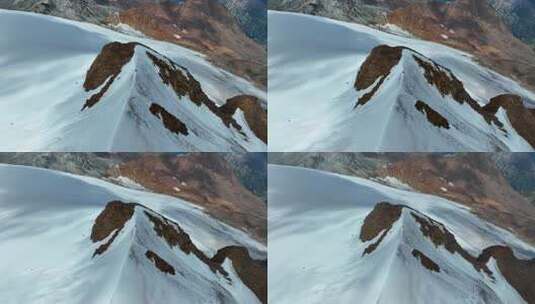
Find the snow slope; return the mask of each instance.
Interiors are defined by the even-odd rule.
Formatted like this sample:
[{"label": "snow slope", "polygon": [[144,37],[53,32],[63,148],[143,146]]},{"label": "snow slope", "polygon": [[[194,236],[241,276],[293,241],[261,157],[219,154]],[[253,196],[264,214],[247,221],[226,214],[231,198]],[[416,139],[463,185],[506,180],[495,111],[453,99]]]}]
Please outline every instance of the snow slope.
[{"label": "snow slope", "polygon": [[[526,303],[517,291],[506,281],[492,259],[489,263],[489,268],[493,273],[494,279],[477,270],[457,253],[453,254],[424,237],[411,213],[440,222],[453,234],[460,245],[471,254],[477,256],[484,248],[494,245],[507,245],[514,249],[517,258],[535,258],[535,249],[519,240],[509,232],[483,221],[458,204],[438,197],[394,188],[364,179],[301,168],[269,165],[269,256],[268,275],[270,303],[355,303],[356,299],[360,303]],[[394,204],[406,205],[400,216],[374,251],[363,255],[364,250],[378,238],[366,243],[359,238],[365,218],[381,201]],[[440,272],[428,271],[411,252],[413,248],[423,252],[441,267]]]},{"label": "snow slope", "polygon": [[[136,42],[148,47],[161,58],[165,57],[188,70],[199,83],[207,96],[220,106],[228,99],[237,95],[247,94],[266,99],[266,94],[243,79],[213,66],[200,54],[172,44],[123,34],[94,25],[29,13],[0,10],[0,84],[0,110],[3,114],[0,125],[3,131],[0,137],[2,151],[265,151],[266,145],[254,135],[238,112],[234,117],[243,128],[242,132],[227,127],[204,106],[193,105],[187,96],[179,97],[159,78],[157,69],[147,57],[144,46],[137,46],[134,56],[122,69],[119,75],[97,105],[88,110],[81,111],[85,101],[94,93],[86,91],[83,86],[86,74],[97,56],[105,45],[117,41],[122,43]],[[191,128],[188,137],[170,133],[157,118],[149,112],[151,102],[157,102]]]},{"label": "snow slope", "polygon": [[[467,92],[482,106],[499,94],[510,93],[522,96],[527,106],[535,107],[535,95],[521,87],[515,82],[478,65],[470,55],[445,46],[408,37],[386,33],[361,25],[341,22],[319,17],[292,13],[269,11],[269,133],[270,151],[315,151],[319,152],[340,151],[494,151],[498,150],[529,151],[534,150],[511,126],[502,108],[497,115],[504,126],[504,130],[483,122],[482,118],[472,113],[467,105],[456,104],[450,96],[441,96],[435,87],[428,84],[421,70],[411,57],[404,53],[400,63],[395,66],[377,93],[367,105],[355,108],[358,99],[366,92],[356,90],[354,86],[357,74],[372,49],[380,45],[403,46],[412,49],[426,58],[451,70],[456,77],[462,81]],[[452,126],[450,130],[442,130],[431,125],[413,106],[418,97],[451,120]]]},{"label": "snow slope", "polygon": [[[245,246],[253,259],[266,259],[266,247],[253,240],[244,233],[219,222],[208,216],[197,208],[182,200],[162,195],[125,188],[96,179],[72,175],[49,170],[18,166],[0,165],[0,272],[0,291],[3,303],[171,303],[179,300],[189,303],[260,303],[254,293],[242,283],[230,260],[226,259],[222,266],[229,276],[213,271],[195,255],[169,245],[156,231],[146,212],[163,221],[171,220],[178,224],[190,237],[192,242],[210,259],[220,248],[231,245]],[[132,216],[124,225],[106,251],[99,255],[94,255],[96,248],[108,241],[110,237],[95,243],[90,238],[95,220],[109,202],[114,200],[139,203]],[[153,251],[177,270],[174,275],[160,271],[145,255],[147,250]]]}]

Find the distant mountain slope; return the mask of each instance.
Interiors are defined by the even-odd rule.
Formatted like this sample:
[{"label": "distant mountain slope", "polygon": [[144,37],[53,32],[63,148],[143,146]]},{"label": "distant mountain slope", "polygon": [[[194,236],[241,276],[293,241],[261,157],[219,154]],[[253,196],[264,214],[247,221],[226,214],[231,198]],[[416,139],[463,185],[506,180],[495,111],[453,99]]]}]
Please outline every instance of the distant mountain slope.
[{"label": "distant mountain slope", "polygon": [[474,54],[483,64],[507,76],[515,78],[535,91],[535,51],[530,47],[513,36],[510,30],[502,21],[496,13],[495,9],[484,1],[468,0],[457,0],[446,4],[436,3],[424,4],[418,3],[391,12],[388,16],[388,22],[395,24],[421,38],[451,46]]},{"label": "distant mountain slope", "polygon": [[[3,42],[0,47],[6,56],[0,66],[5,71],[0,78],[5,85],[0,91],[3,101],[0,106],[6,118],[0,124],[5,130],[0,137],[5,151],[180,151],[264,151],[267,145],[254,133],[266,128],[255,124],[254,129],[249,126],[252,117],[268,115],[261,104],[266,94],[248,82],[214,66],[192,51],[166,43],[121,34],[97,26],[40,15],[2,10],[0,21]],[[245,96],[258,97],[246,99],[255,104],[230,108],[223,107],[228,99]],[[35,74],[35,66],[41,67]]]},{"label": "distant mountain slope", "polygon": [[187,0],[176,4],[167,3],[139,5],[123,11],[110,18],[111,22],[119,25],[126,24],[150,37],[175,43],[201,52],[208,55],[213,62],[239,75],[253,80],[261,86],[266,86],[266,52],[265,48],[246,36],[229,11],[216,1],[208,0]]},{"label": "distant mountain slope", "polygon": [[231,14],[235,17],[242,28],[247,35],[263,45],[267,45],[267,0],[218,0],[226,6]]}]

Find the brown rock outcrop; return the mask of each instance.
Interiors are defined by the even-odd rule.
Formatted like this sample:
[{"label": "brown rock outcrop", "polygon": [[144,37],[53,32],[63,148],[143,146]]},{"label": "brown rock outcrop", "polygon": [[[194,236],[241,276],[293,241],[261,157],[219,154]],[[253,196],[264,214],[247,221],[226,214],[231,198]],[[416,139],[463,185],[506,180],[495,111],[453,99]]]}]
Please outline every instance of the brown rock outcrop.
[{"label": "brown rock outcrop", "polygon": [[151,250],[147,250],[145,254],[146,257],[153,262],[156,267],[161,271],[165,273],[167,273],[171,275],[175,275],[175,269],[167,262]]},{"label": "brown rock outcrop", "polygon": [[448,120],[439,113],[433,109],[428,105],[425,102],[418,100],[415,105],[416,109],[426,115],[427,118],[429,122],[430,122],[434,125],[441,128],[449,129],[450,127]]},{"label": "brown rock outcrop", "polygon": [[180,134],[187,136],[189,134],[187,126],[175,116],[171,114],[161,106],[153,102],[150,107],[150,112],[161,120],[166,128],[177,135]]},{"label": "brown rock outcrop", "polygon": [[235,246],[230,246],[220,249],[212,259],[212,261],[218,264],[222,264],[227,258],[231,260],[233,266],[243,283],[253,291],[259,300],[263,303],[267,303],[267,260],[255,260],[251,258],[247,249],[243,247]]},{"label": "brown rock outcrop", "polygon": [[108,241],[97,248],[92,256],[103,254],[113,242],[126,223],[128,222],[133,215],[136,204],[130,203],[124,203],[120,201],[111,201],[106,206],[104,210],[98,215],[92,228],[90,239],[94,242],[99,242],[109,237],[109,235],[113,232],[112,236]]},{"label": "brown rock outcrop", "polygon": [[122,69],[131,59],[134,53],[137,43],[128,43],[124,44],[119,42],[113,42],[104,46],[101,51],[92,64],[86,75],[84,83],[84,89],[88,92],[96,89],[102,86],[107,79],[106,83],[99,92],[93,95],[87,100],[82,109],[82,111],[93,106],[100,101],[100,100],[120,73]]},{"label": "brown rock outcrop", "polygon": [[268,130],[267,121],[267,112],[261,105],[259,99],[254,96],[248,95],[239,95],[227,100],[227,102],[221,107],[221,111],[226,117],[230,117],[226,121],[230,122],[230,120],[235,113],[239,109],[243,111],[247,123],[255,135],[265,143],[267,143],[267,134]]}]

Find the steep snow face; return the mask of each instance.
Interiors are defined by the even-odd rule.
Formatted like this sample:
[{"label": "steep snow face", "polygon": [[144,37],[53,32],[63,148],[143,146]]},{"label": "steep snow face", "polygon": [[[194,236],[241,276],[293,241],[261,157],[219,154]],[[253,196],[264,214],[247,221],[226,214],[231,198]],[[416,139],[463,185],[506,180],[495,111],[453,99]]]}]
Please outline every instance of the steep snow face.
[{"label": "steep snow face", "polygon": [[242,273],[233,266],[235,262],[244,262],[228,258],[213,258],[220,249],[231,245],[245,248],[253,261],[266,261],[266,248],[243,233],[217,221],[186,202],[172,197],[120,187],[100,180],[28,167],[0,165],[0,241],[2,278],[0,278],[0,291],[3,303],[170,303],[178,300],[190,303],[261,303],[246,281]]},{"label": "steep snow face", "polygon": [[[449,70],[463,84],[466,91],[480,107],[499,94],[512,93],[523,97],[526,106],[531,107],[535,106],[535,95],[521,87],[512,80],[481,67],[467,54],[438,44],[381,32],[365,26],[341,22],[319,17],[274,11],[269,13],[269,97],[270,101],[269,132],[270,150],[275,151],[459,151],[532,151],[533,147],[513,129],[503,108],[496,115],[504,126],[500,127],[488,123],[468,105],[456,102],[451,95],[443,94],[426,79],[424,70],[413,57],[439,65],[444,70]],[[403,51],[400,60],[394,65],[369,102],[355,107],[358,100],[373,89],[380,81],[365,89],[356,90],[354,86],[356,76],[371,51],[379,45],[398,46],[412,49]],[[448,120],[449,128],[441,128],[430,123],[426,117],[426,110],[415,108],[418,100],[425,102],[430,108]]]},{"label": "steep snow face", "polygon": [[[468,209],[442,198],[394,188],[363,179],[300,168],[269,165],[269,233],[270,259],[268,267],[268,278],[271,303],[353,303],[357,300],[366,303],[527,303],[520,294],[505,278],[495,260],[491,259],[480,268],[473,258],[477,258],[485,248],[495,245],[503,245],[511,247],[519,259],[535,258],[535,249],[519,240],[510,233],[477,218]],[[382,202],[389,202],[392,206],[401,205],[374,217],[371,213],[381,209]],[[438,235],[448,240],[447,231],[453,235],[455,241],[444,245]],[[428,227],[436,229],[431,236],[425,235]]]},{"label": "steep snow face", "polygon": [[[0,137],[2,150],[7,151],[226,151],[266,151],[266,144],[257,137],[240,114],[236,112],[232,118],[238,124],[230,126],[205,105],[192,102],[194,98],[188,94],[179,95],[170,83],[166,82],[160,74],[161,70],[150,55],[181,71],[199,83],[200,89],[216,108],[225,104],[227,100],[238,95],[250,95],[266,100],[266,94],[246,81],[211,65],[202,55],[171,44],[122,34],[93,25],[28,13],[0,10],[0,67],[3,72],[0,76],[0,109],[4,114],[0,126],[4,131]],[[132,55],[120,68],[117,74],[93,88],[83,88],[88,72],[106,46],[115,42],[122,43],[133,42],[137,44]],[[188,132],[173,132],[168,126],[178,124],[177,120],[188,128]],[[101,93],[97,103],[91,107],[85,107],[86,100]],[[157,104],[161,109],[150,108],[152,104]]]}]

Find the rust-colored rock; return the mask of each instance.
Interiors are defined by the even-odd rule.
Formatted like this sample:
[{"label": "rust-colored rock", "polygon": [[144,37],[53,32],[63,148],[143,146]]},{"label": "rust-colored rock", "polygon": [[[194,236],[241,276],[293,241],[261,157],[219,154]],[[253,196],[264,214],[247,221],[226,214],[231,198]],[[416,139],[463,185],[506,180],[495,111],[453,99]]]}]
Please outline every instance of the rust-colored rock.
[{"label": "rust-colored rock", "polygon": [[250,95],[239,95],[227,100],[227,101],[221,108],[222,113],[227,117],[226,123],[230,123],[230,120],[235,113],[239,109],[243,111],[247,123],[255,135],[265,143],[267,143],[267,111],[262,107],[258,98]]},{"label": "rust-colored rock", "polygon": [[161,120],[166,128],[177,135],[180,134],[187,136],[189,134],[187,126],[181,121],[176,117],[170,113],[161,106],[153,102],[150,107],[150,112]]},{"label": "rust-colored rock", "polygon": [[151,250],[147,250],[145,254],[146,257],[153,262],[156,267],[161,271],[165,273],[167,273],[171,275],[175,275],[175,269],[167,262],[162,258],[152,251]]},{"label": "rust-colored rock", "polygon": [[356,79],[355,86],[356,90],[362,90],[368,88],[376,82],[378,78],[385,77],[389,75],[393,67],[397,65],[401,58],[404,47],[392,47],[385,45],[379,45],[372,50],[362,65]]},{"label": "rust-colored rock", "polygon": [[267,238],[267,208],[265,203],[250,191],[246,189],[237,177],[232,167],[222,154],[214,153],[189,153],[178,155],[173,154],[159,155],[147,154],[120,164],[109,171],[109,175],[114,177],[123,176],[127,177],[152,191],[184,199],[203,208],[210,215],[232,226],[245,231],[261,242],[265,243]]},{"label": "rust-colored rock", "polygon": [[187,0],[177,4],[172,1],[160,1],[160,3],[147,3],[155,1],[145,1],[145,3],[120,12],[118,18],[114,15],[111,22],[127,24],[148,36],[187,47],[208,55],[209,59],[216,64],[236,74],[254,81],[261,87],[266,87],[267,79],[267,49],[245,35],[234,18],[225,7],[217,1],[209,0]]},{"label": "rust-colored rock", "polygon": [[428,105],[424,102],[420,100],[418,100],[415,105],[416,109],[426,115],[427,118],[429,122],[436,126],[440,128],[450,129],[450,126],[448,120],[439,113],[433,109]]},{"label": "rust-colored rock", "polygon": [[419,260],[422,265],[423,266],[429,270],[435,272],[440,272],[440,268],[438,264],[437,264],[424,254],[420,251],[416,249],[413,249],[412,254],[413,256]]},{"label": "rust-colored rock", "polygon": [[230,259],[235,270],[243,283],[253,291],[259,300],[263,303],[267,303],[267,260],[255,260],[251,258],[247,249],[239,246],[231,246],[220,249],[212,259],[213,263],[222,264],[226,258]]},{"label": "rust-colored rock", "polygon": [[535,288],[533,288],[533,284],[535,281],[535,259],[527,260],[518,259],[511,248],[504,246],[493,246],[485,249],[478,258],[478,262],[481,264],[487,264],[492,256],[496,261],[501,274],[504,276],[507,281],[522,297],[527,303],[535,303]]},{"label": "rust-colored rock", "polygon": [[462,153],[445,157],[439,154],[431,153],[429,154],[400,154],[394,159],[395,154],[388,155],[391,160],[386,166],[381,166],[376,173],[378,177],[392,176],[409,185],[414,189],[420,192],[436,195],[462,204],[470,208],[471,212],[485,220],[510,231],[524,240],[535,245],[535,206],[529,202],[526,198],[513,189],[510,184],[488,155],[479,153]]},{"label": "rust-colored rock", "polygon": [[106,239],[112,232],[114,233],[108,241],[97,248],[93,256],[103,254],[113,242],[116,237],[133,215],[136,204],[130,203],[124,203],[120,201],[111,201],[106,206],[104,210],[98,215],[92,228],[90,239],[95,243]]},{"label": "rust-colored rock", "polygon": [[366,104],[375,94],[388,76],[394,66],[398,64],[401,58],[404,47],[392,47],[385,45],[382,45],[375,47],[360,68],[354,87],[359,91],[368,88],[372,85],[379,79],[379,81],[371,91],[363,95],[358,101],[356,105],[357,106]]},{"label": "rust-colored rock", "polygon": [[400,218],[402,210],[404,206],[400,205],[395,205],[385,202],[381,202],[375,206],[373,210],[366,217],[360,231],[360,240],[363,242],[367,242],[373,240],[380,234],[381,234],[380,238],[374,243],[368,246],[362,255],[368,254],[374,251],[382,241],[386,235],[390,230],[395,222]]},{"label": "rust-colored rock", "polygon": [[401,7],[388,14],[387,23],[395,24],[407,31],[425,40],[436,42],[469,52],[475,55],[478,61],[502,74],[515,78],[534,89],[535,85],[535,53],[532,48],[513,36],[510,30],[496,14],[495,9],[490,6],[487,1],[475,0],[457,0],[453,1],[422,1]]},{"label": "rust-colored rock", "polygon": [[113,42],[104,46],[101,51],[92,64],[86,75],[84,83],[84,89],[87,91],[95,90],[103,85],[106,80],[106,83],[99,92],[93,95],[87,100],[82,109],[90,108],[100,101],[102,97],[107,91],[116,78],[120,73],[122,69],[131,59],[134,53],[137,43],[128,43],[124,44],[119,42]]},{"label": "rust-colored rock", "polygon": [[526,108],[523,104],[522,98],[520,96],[509,94],[505,94],[494,97],[483,109],[489,113],[488,115],[496,115],[499,108],[503,108],[506,112],[508,118],[516,132],[522,137],[533,147],[535,147],[535,109]]}]

